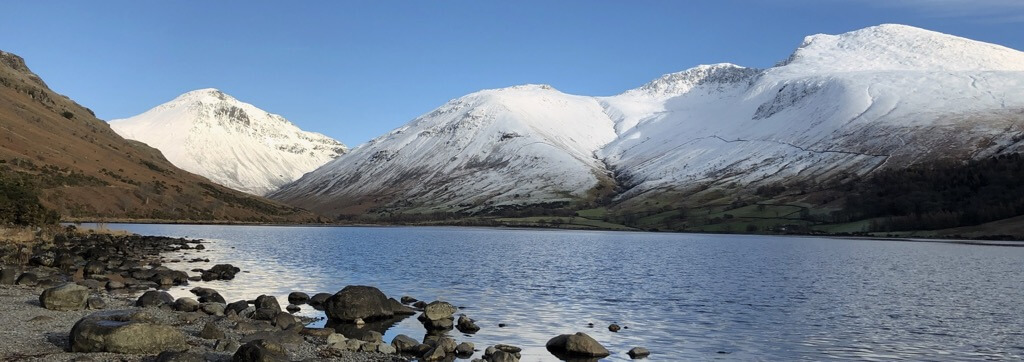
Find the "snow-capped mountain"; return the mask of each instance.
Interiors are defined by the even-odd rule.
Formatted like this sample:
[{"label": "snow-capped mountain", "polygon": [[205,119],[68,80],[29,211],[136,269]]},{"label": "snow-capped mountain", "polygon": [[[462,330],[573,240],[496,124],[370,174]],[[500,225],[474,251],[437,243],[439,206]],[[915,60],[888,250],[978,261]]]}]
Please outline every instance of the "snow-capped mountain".
[{"label": "snow-capped mountain", "polygon": [[903,25],[881,25],[838,35],[810,35],[788,59],[761,71],[729,64],[705,65],[665,76],[611,98],[567,95],[544,86],[527,86],[479,92],[457,99],[283,187],[271,197],[330,214],[389,207],[414,210],[473,211],[495,206],[524,205],[556,201],[587,200],[617,189],[619,201],[640,197],[655,197],[668,191],[731,184],[746,185],[798,181],[819,181],[942,159],[964,160],[1024,149],[1024,52]]},{"label": "snow-capped mountain", "polygon": [[288,183],[347,152],[347,148],[340,142],[318,133],[303,131],[281,116],[264,111],[252,105],[238,100],[216,89],[200,89],[185,94],[136,116],[111,121],[110,126],[122,137],[139,141],[160,150],[171,163],[185,170],[208,178],[212,181],[230,188],[262,196]]},{"label": "snow-capped mountain", "polygon": [[616,137],[612,124],[595,98],[567,95],[545,85],[527,85],[495,90],[480,91],[452,101],[404,126],[361,146],[348,155],[331,162],[286,188],[271,194],[272,198],[286,199],[304,207],[335,214],[340,211],[385,205],[413,207],[424,206],[423,211],[456,211],[513,205],[560,202],[583,198],[602,181],[610,182],[609,174],[593,153]]}]

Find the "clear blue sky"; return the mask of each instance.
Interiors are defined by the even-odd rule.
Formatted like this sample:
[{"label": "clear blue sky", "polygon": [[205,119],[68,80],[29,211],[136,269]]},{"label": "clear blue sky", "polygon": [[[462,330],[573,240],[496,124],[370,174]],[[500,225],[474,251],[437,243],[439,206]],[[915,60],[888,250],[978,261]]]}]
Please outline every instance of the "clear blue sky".
[{"label": "clear blue sky", "polygon": [[393,129],[451,99],[479,90],[528,83],[548,83],[568,94],[611,95],[640,85],[663,74],[683,70],[698,64],[729,62],[752,67],[767,67],[788,56],[807,34],[840,33],[883,23],[902,23],[1024,50],[1024,0],[822,0],[716,1],[652,0],[628,1],[583,0],[575,1],[288,1],[131,1],[8,1],[0,15],[0,49],[18,54],[54,89],[93,109],[102,120],[133,116],[189,90],[214,87],[271,112],[281,114],[304,129],[320,132],[354,146]]}]

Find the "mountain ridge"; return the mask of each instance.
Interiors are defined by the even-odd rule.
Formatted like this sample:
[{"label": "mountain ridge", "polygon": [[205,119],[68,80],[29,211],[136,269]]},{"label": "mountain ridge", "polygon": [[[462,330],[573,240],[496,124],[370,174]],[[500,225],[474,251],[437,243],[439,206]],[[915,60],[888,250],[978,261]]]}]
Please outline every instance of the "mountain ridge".
[{"label": "mountain ridge", "polygon": [[215,182],[233,189],[257,195],[268,193],[348,151],[345,145],[320,133],[303,131],[282,116],[264,111],[214,88],[205,88],[184,93],[172,100],[133,117],[111,120],[110,126],[122,136],[144,142],[162,151],[172,163],[186,170],[209,178]]},{"label": "mountain ridge", "polygon": [[[964,159],[1015,151],[1024,147],[1001,130],[1023,127],[1016,110],[1024,109],[1024,101],[1011,95],[1024,88],[1024,52],[907,26],[883,25],[836,35],[810,35],[789,59],[763,71],[729,64],[705,65],[667,75],[612,97],[591,97],[552,93],[543,86],[521,86],[477,92],[452,101],[363,146],[269,195],[278,200],[305,206],[333,216],[352,211],[476,213],[557,202],[589,207],[609,202],[619,205],[643,205],[667,194],[680,195],[734,184],[755,186],[785,182],[822,182],[869,174],[878,169],[951,158]],[[576,158],[577,165],[596,165],[592,168],[555,167],[559,172],[532,174],[526,164],[512,169],[501,163],[521,156],[519,149],[488,148],[487,157],[502,167],[500,180],[454,177],[432,187],[376,181],[390,177],[417,180],[440,170],[452,171],[448,159],[413,160],[390,157],[374,159],[378,164],[353,161],[369,159],[368,151],[401,154],[411,143],[423,147],[424,141],[404,133],[459,124],[445,114],[468,115],[475,111],[522,126],[578,119],[573,125],[589,128],[590,138],[573,134],[565,139],[583,138],[585,144],[550,142],[558,135],[514,131],[535,144],[549,144],[544,157]],[[507,107],[485,107],[463,100],[474,95],[524,91],[537,90]],[[373,180],[336,178],[338,168],[352,175],[375,169]],[[574,191],[535,180],[558,174]],[[508,185],[498,193],[478,193],[479,183]],[[476,193],[441,197],[433,196],[453,189]],[[533,197],[553,189],[571,197]],[[950,65],[916,55],[952,57]],[[500,143],[502,129],[482,135]],[[534,168],[547,168],[549,159],[537,158]],[[454,138],[471,140],[471,131]],[[538,114],[559,114],[547,119]],[[670,202],[683,202],[673,195]],[[577,108],[564,106],[575,101]]]}]

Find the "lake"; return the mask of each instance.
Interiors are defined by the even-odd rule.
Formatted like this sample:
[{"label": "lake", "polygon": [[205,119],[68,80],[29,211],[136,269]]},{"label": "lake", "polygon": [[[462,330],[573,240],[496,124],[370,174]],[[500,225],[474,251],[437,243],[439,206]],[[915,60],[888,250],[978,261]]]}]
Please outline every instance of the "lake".
[{"label": "lake", "polygon": [[[208,250],[183,256],[211,258],[211,263],[167,263],[169,267],[186,270],[230,262],[244,270],[231,281],[197,282],[171,291],[177,297],[190,295],[191,286],[216,288],[229,302],[271,293],[285,305],[290,291],[334,293],[347,285],[372,285],[396,299],[406,294],[425,301],[444,300],[457,305],[483,329],[473,336],[450,331],[455,340],[473,342],[479,350],[499,342],[523,347],[523,361],[556,361],[543,345],[555,335],[580,331],[590,334],[613,353],[607,360],[629,360],[626,351],[638,345],[650,349],[652,361],[705,360],[979,360],[1024,359],[1024,248],[943,243],[766,236],[436,227],[310,227],[112,224],[108,227],[143,234],[206,239]],[[400,333],[422,340],[424,328],[413,316],[387,330],[385,341]],[[628,328],[614,334],[606,328],[613,322]],[[304,305],[300,315],[324,316]]]}]

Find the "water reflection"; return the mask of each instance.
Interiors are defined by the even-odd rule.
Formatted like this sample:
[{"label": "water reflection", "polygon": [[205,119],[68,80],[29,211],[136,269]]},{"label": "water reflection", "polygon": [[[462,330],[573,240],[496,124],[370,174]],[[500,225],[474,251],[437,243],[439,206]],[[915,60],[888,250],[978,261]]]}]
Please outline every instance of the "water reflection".
[{"label": "water reflection", "polygon": [[[210,242],[206,250],[166,256],[170,259],[210,258],[211,263],[171,263],[167,265],[184,271],[228,262],[244,270],[231,281],[198,282],[171,291],[176,296],[190,296],[188,289],[197,285],[217,289],[229,302],[271,293],[285,305],[289,291],[334,293],[347,285],[375,285],[390,297],[411,296],[428,301],[440,299],[457,305],[483,329],[471,336],[449,331],[456,339],[475,343],[480,349],[500,342],[523,347],[523,361],[555,360],[543,345],[553,336],[581,331],[589,334],[614,353],[607,360],[629,360],[626,351],[638,345],[652,350],[651,360],[784,360],[863,359],[959,360],[1022,359],[1024,336],[1018,329],[1024,322],[1020,301],[1024,299],[1024,248],[879,241],[747,236],[447,228],[353,228],[160,225],[114,225],[137,233],[204,238]],[[415,337],[426,334],[416,318],[406,318],[382,329],[387,340],[400,333]],[[322,318],[323,313],[303,304],[300,314]],[[612,322],[629,328],[614,333],[606,329]]]}]

